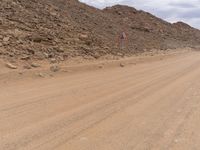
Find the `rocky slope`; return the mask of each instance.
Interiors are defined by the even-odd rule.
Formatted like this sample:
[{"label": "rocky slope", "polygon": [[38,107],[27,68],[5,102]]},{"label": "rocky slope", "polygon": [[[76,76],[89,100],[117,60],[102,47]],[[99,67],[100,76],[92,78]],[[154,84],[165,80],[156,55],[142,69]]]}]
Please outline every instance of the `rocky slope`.
[{"label": "rocky slope", "polygon": [[[173,24],[164,21],[146,12],[137,10],[131,7],[118,5],[100,10],[86,5],[75,0],[22,0],[1,0],[0,7],[0,57],[5,59],[9,58],[26,60],[33,59],[49,59],[54,58],[60,61],[66,60],[71,57],[81,56],[85,58],[91,57],[98,58],[106,54],[119,55],[131,55],[137,52],[141,52],[153,49],[164,49],[198,45],[200,41],[200,31],[180,22]],[[120,50],[118,46],[118,36],[124,30],[128,36],[128,40],[125,50]]]}]

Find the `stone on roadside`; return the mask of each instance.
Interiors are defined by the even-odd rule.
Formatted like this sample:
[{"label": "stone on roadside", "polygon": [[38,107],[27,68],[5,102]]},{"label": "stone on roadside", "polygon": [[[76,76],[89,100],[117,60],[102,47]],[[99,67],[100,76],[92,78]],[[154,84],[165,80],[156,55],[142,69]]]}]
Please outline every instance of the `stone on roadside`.
[{"label": "stone on roadside", "polygon": [[101,69],[105,67],[102,65],[97,66]]},{"label": "stone on roadside", "polygon": [[31,67],[36,68],[40,67],[40,65],[36,63],[32,63],[31,66]]},{"label": "stone on roadside", "polygon": [[125,67],[125,64],[124,63],[120,63],[120,67]]},{"label": "stone on roadside", "polygon": [[56,63],[58,61],[54,58],[53,58],[51,59],[50,60],[51,63]]},{"label": "stone on roadside", "polygon": [[60,56],[58,57],[60,61],[64,61],[65,60],[63,56]]},{"label": "stone on roadside", "polygon": [[26,55],[22,57],[21,56],[21,60],[29,60],[30,58],[30,57]]},{"label": "stone on roadside", "polygon": [[60,69],[60,67],[56,65],[52,66],[51,65],[50,70],[53,72],[58,72]]},{"label": "stone on roadside", "polygon": [[6,63],[6,67],[12,69],[17,69],[18,67],[13,64],[9,63]]},{"label": "stone on roadside", "polygon": [[44,78],[46,76],[42,73],[38,73],[38,76]]},{"label": "stone on roadside", "polygon": [[29,65],[24,65],[23,68],[26,69],[31,69],[31,66]]}]

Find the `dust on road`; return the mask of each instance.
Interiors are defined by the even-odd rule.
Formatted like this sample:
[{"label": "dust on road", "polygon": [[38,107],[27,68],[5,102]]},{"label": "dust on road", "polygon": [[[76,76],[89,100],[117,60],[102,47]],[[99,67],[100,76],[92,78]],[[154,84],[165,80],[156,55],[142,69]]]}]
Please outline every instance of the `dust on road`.
[{"label": "dust on road", "polygon": [[21,80],[5,84],[1,83],[0,98],[0,150],[69,150],[144,150],[148,149],[157,150],[180,150],[199,149],[200,131],[200,100],[200,53],[196,52],[191,52],[186,55],[182,55],[164,60],[123,67],[117,67],[110,69],[104,69],[92,71],[87,71],[77,74],[63,75],[53,78]]}]

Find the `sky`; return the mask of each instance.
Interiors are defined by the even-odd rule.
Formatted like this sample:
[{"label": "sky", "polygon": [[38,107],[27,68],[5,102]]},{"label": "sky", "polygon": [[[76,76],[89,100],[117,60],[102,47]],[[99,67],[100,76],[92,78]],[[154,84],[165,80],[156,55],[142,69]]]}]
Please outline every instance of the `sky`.
[{"label": "sky", "polygon": [[80,1],[101,9],[105,7],[110,6],[117,4],[128,5],[136,8],[137,9],[146,11],[151,13],[165,20],[173,23],[178,21],[182,21],[192,26],[200,29],[200,0],[80,0]]}]

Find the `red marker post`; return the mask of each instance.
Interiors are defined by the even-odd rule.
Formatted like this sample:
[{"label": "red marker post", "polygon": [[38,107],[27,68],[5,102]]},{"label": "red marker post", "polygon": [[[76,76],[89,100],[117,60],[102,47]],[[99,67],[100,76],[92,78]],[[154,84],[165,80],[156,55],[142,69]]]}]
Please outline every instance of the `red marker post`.
[{"label": "red marker post", "polygon": [[120,49],[124,49],[126,47],[127,33],[126,35],[125,31],[122,31],[119,36],[119,47]]}]

